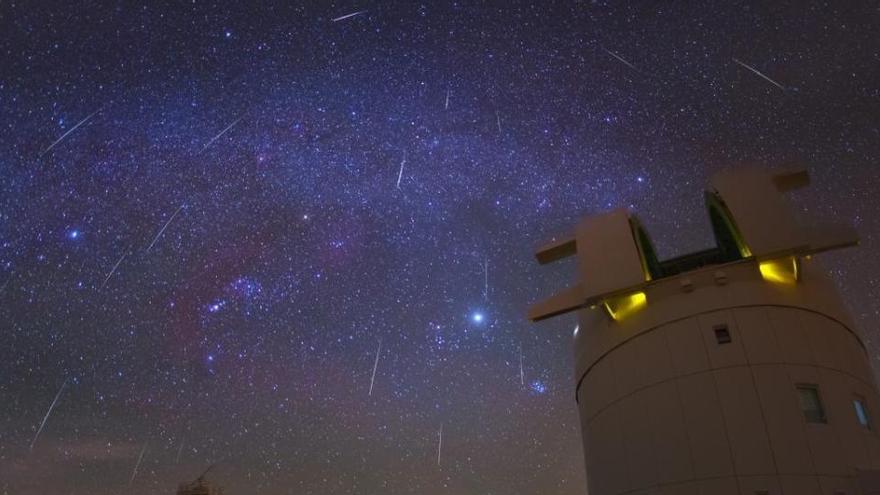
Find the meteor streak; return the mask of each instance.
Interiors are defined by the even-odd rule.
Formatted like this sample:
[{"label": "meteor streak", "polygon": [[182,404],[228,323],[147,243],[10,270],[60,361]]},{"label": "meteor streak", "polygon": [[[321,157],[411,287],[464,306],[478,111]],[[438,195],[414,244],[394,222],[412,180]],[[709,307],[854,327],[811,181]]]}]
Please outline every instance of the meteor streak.
[{"label": "meteor streak", "polygon": [[764,74],[751,66],[733,57],[733,61],[745,68],[749,70],[775,86],[784,91],[785,87]]},{"label": "meteor streak", "polygon": [[125,252],[113,267],[106,277],[101,286],[101,288],[104,288],[109,280],[115,272],[127,254]]},{"label": "meteor streak", "polygon": [[406,150],[404,150],[402,160],[401,160],[399,173],[396,186],[399,190],[400,188],[400,184],[401,182],[407,155],[406,154]]},{"label": "meteor streak", "polygon": [[40,425],[30,445],[30,450],[32,451],[35,444],[47,421],[49,417],[57,403],[65,387],[67,382],[67,377],[65,379],[51,404]]},{"label": "meteor streak", "polygon": [[440,428],[439,433],[438,446],[437,461],[437,465],[440,466],[441,462],[442,439],[442,437],[443,427],[442,422]]},{"label": "meteor streak", "polygon": [[366,10],[361,10],[363,11],[358,11],[332,19],[332,22],[337,22],[350,18],[360,15],[366,12]]},{"label": "meteor streak", "polygon": [[90,120],[93,116],[97,114],[102,109],[98,109],[89,115],[63,134],[55,141],[41,152],[38,156],[41,158],[69,135],[75,131],[78,128]]},{"label": "meteor streak", "polygon": [[137,474],[140,465],[143,459],[146,448],[147,450],[148,441],[146,441],[140,453],[136,464],[134,467],[130,480],[130,485],[132,484]]},{"label": "meteor streak", "polygon": [[200,152],[204,152],[208,147],[221,137],[228,131],[242,120],[243,115],[235,120],[214,137],[204,146]]},{"label": "meteor streak", "polygon": [[370,387],[368,395],[371,396],[373,388],[378,364],[381,350],[381,346],[382,342],[380,338],[379,342],[374,363],[374,365],[371,378]]},{"label": "meteor streak", "polygon": [[172,215],[169,219],[160,230],[146,250],[148,253],[157,241],[162,235],[166,229],[183,207],[182,204]]},{"label": "meteor streak", "polygon": [[607,53],[633,70],[634,70],[638,72],[640,71],[632,64],[615,53],[603,47],[602,49]]},{"label": "meteor streak", "polygon": [[489,288],[488,265],[488,258],[487,258],[484,263],[484,299],[488,299],[489,292]]},{"label": "meteor streak", "polygon": [[520,363],[520,371],[521,385],[524,386],[524,373],[523,360],[522,345],[520,345],[519,361]]}]

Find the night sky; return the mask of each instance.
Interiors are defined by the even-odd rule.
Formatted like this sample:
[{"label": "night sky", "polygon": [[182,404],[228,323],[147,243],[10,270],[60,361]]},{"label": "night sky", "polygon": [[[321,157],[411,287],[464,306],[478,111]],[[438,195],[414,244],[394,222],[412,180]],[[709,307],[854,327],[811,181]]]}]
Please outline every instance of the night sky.
[{"label": "night sky", "polygon": [[266,4],[41,2],[0,2],[0,494],[168,494],[218,460],[209,476],[229,494],[584,494],[585,478],[572,376],[572,315],[534,326],[525,320],[527,305],[571,283],[574,264],[540,268],[532,256],[536,246],[570,230],[581,216],[624,205],[641,216],[663,258],[711,246],[702,193],[711,172],[740,164],[769,167],[798,162],[809,167],[814,185],[792,197],[802,216],[849,221],[862,233],[862,247],[822,256],[847,298],[877,366],[880,306],[880,176],[875,170],[880,148],[880,12],[874,3],[793,1],[787,7],[720,1],[711,7],[662,2],[417,3],[413,2],[323,2]]}]

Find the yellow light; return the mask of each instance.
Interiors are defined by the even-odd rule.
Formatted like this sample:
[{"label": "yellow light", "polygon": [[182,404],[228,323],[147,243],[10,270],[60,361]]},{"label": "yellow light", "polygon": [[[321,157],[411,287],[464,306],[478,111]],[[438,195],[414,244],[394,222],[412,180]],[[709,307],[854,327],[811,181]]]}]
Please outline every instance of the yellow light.
[{"label": "yellow light", "polygon": [[793,284],[797,282],[798,278],[798,263],[795,257],[792,256],[784,258],[759,262],[759,269],[762,276],[765,280],[772,282],[786,284]]},{"label": "yellow light", "polygon": [[637,311],[646,305],[647,301],[645,292],[636,292],[629,294],[623,295],[604,300],[603,305],[606,311],[613,320],[618,321],[627,316]]}]

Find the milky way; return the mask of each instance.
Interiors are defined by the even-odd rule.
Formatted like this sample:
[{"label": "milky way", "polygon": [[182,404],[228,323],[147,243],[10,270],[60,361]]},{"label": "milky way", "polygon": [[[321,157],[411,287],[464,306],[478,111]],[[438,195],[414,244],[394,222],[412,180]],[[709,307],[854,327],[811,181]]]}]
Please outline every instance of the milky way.
[{"label": "milky way", "polygon": [[541,269],[532,259],[535,247],[565,232],[582,216],[622,205],[639,214],[664,258],[707,247],[711,239],[701,193],[710,173],[725,166],[805,164],[814,186],[793,196],[800,214],[851,221],[862,234],[862,247],[824,257],[877,357],[878,241],[880,52],[876,5],[847,2],[837,7],[797,1],[774,7],[723,1],[696,10],[655,1],[627,7],[597,2],[480,3],[338,2],[215,5],[197,1],[172,7],[124,2],[38,6],[38,1],[0,4],[0,493],[166,494],[218,461],[208,477],[233,494],[585,493],[585,479],[570,357],[573,316],[533,326],[524,317],[528,305],[573,280],[573,264]]}]

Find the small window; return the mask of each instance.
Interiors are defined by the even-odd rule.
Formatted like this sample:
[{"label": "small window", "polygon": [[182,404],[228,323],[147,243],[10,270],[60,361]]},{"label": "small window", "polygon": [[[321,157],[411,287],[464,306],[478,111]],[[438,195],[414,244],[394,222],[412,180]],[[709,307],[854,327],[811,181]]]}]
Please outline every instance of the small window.
[{"label": "small window", "polygon": [[732,339],[728,328],[726,324],[721,324],[713,327],[718,345],[731,343]]},{"label": "small window", "polygon": [[798,385],[797,387],[801,408],[804,414],[806,421],[810,423],[827,423],[827,419],[822,404],[817,385]]},{"label": "small window", "polygon": [[857,419],[861,426],[867,429],[871,429],[870,419],[866,405],[864,399],[860,397],[856,397],[853,401],[853,403]]}]

